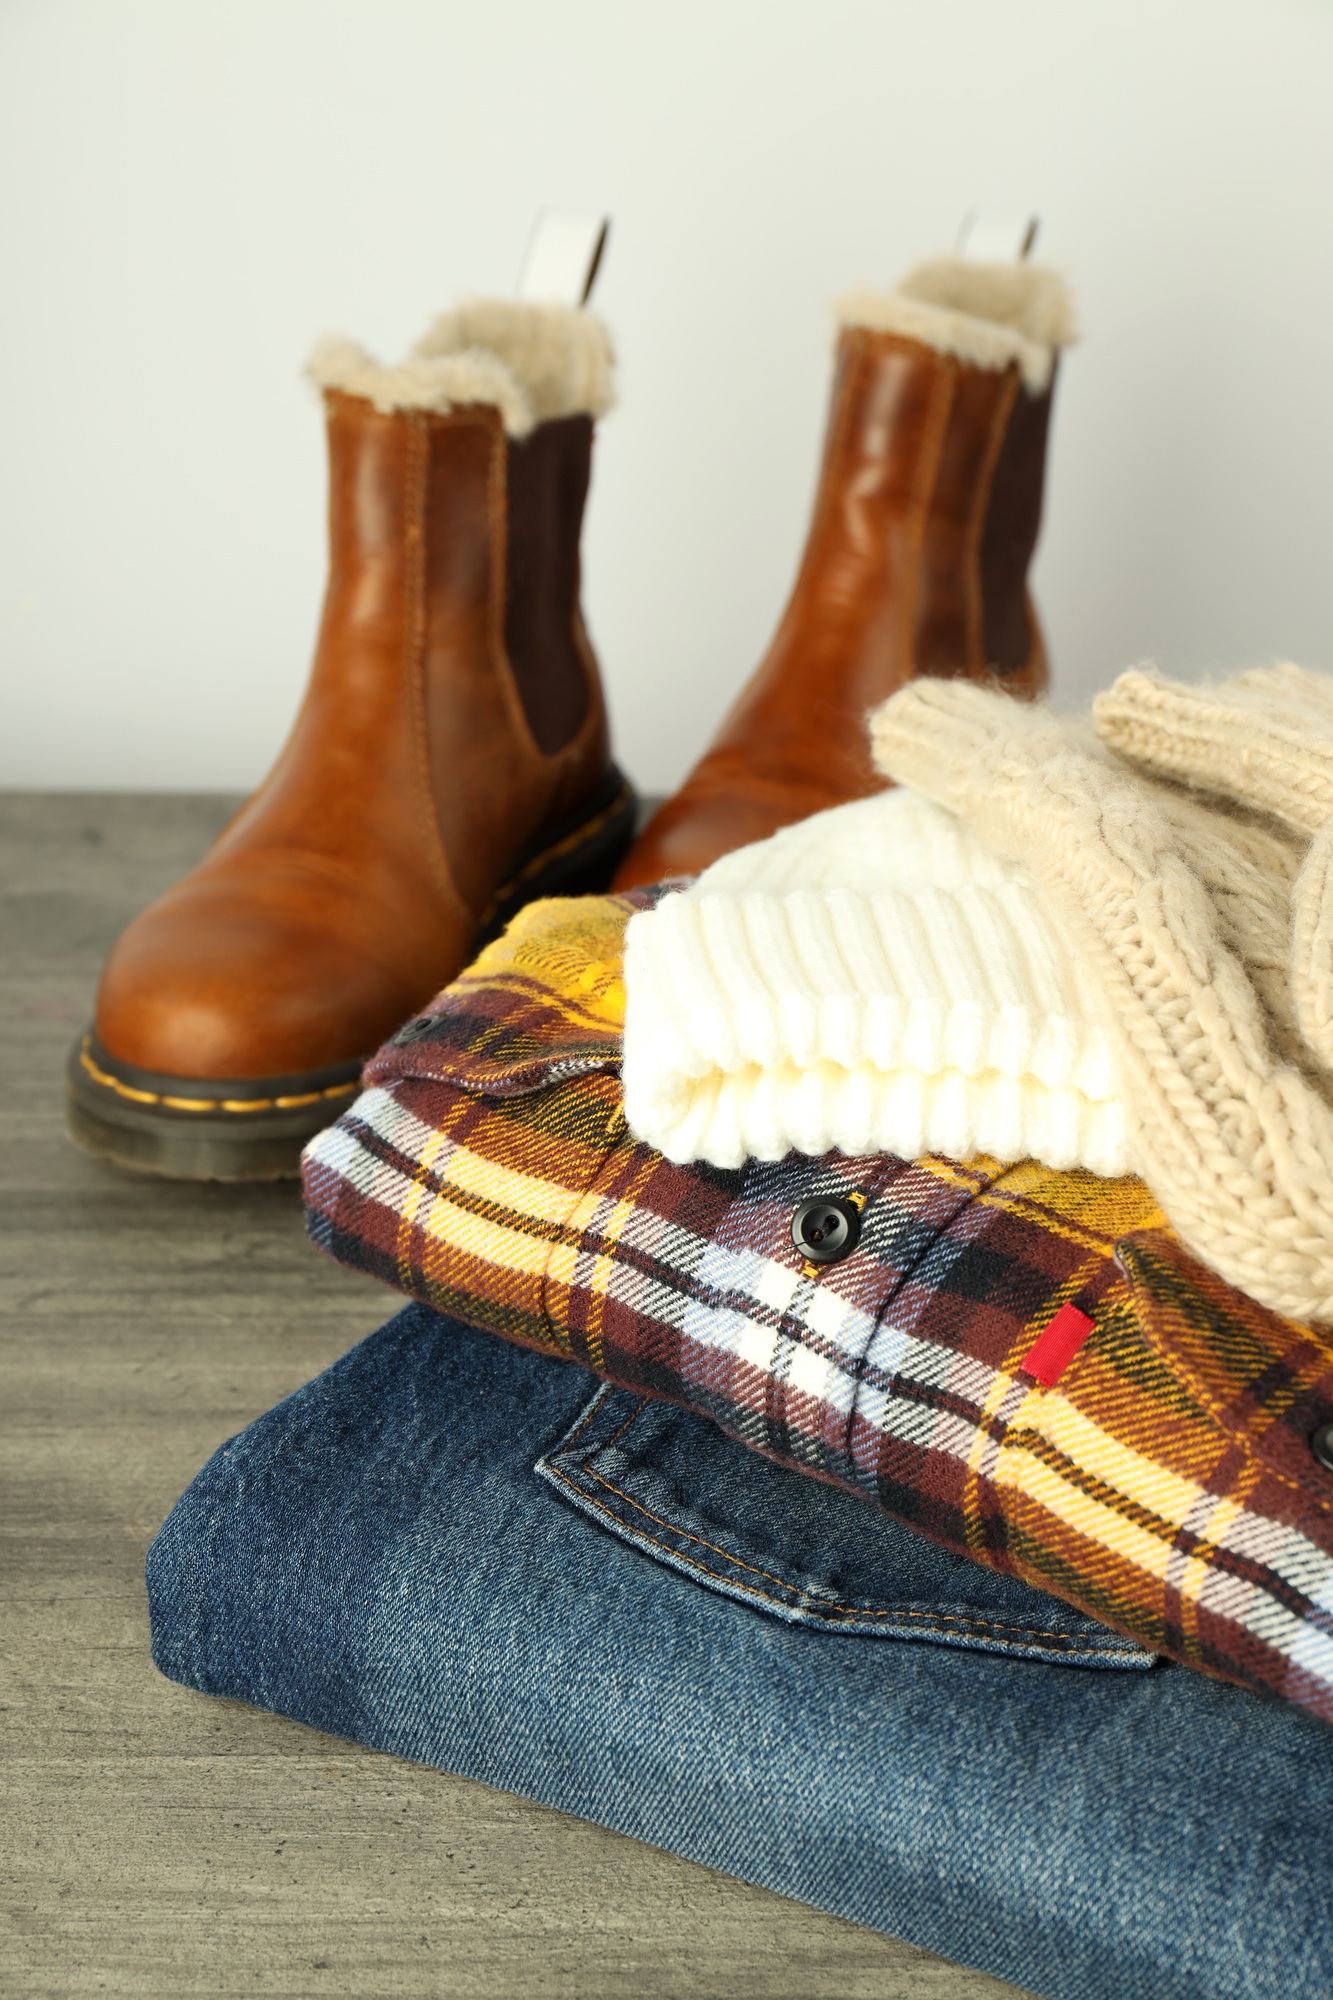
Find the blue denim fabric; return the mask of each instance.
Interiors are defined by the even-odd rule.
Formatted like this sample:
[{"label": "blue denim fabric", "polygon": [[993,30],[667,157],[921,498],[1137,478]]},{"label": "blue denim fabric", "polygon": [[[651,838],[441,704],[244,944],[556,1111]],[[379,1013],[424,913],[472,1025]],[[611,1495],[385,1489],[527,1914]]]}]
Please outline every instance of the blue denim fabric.
[{"label": "blue denim fabric", "polygon": [[1303,2000],[1333,1993],[1333,1729],[1146,1656],[1051,1599],[936,1550],[851,1497],[746,1454],[702,1418],[593,1384],[588,1375],[413,1306],[217,1453],[174,1509],[148,1556],[154,1659],[171,1678],[543,1801],[1011,1979],[1054,2000]]}]

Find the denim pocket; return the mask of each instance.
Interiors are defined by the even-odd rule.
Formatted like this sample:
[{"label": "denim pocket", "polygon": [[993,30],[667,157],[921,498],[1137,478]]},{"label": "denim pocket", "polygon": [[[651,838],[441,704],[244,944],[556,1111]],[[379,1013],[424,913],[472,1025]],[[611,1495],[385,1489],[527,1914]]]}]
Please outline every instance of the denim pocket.
[{"label": "denim pocket", "polygon": [[1143,1669],[1154,1665],[1158,1656],[1023,1582],[950,1553],[856,1497],[773,1463],[733,1442],[708,1420],[665,1402],[602,1386],[558,1445],[538,1460],[534,1470],[570,1503],[621,1538],[706,1587],[787,1622],[839,1634],[930,1643],[1093,1667]]}]

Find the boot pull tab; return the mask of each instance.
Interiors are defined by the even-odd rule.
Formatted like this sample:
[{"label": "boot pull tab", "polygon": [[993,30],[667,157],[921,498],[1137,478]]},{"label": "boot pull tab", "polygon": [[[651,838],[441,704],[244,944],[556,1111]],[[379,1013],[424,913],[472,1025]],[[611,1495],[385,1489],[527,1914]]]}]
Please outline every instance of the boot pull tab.
[{"label": "boot pull tab", "polygon": [[539,211],[528,239],[516,288],[516,297],[521,301],[577,307],[586,306],[597,277],[609,231],[609,218],[550,208]]},{"label": "boot pull tab", "polygon": [[1034,246],[1041,218],[1021,211],[971,210],[963,217],[954,248],[956,256],[970,262],[1018,263],[1027,260]]}]

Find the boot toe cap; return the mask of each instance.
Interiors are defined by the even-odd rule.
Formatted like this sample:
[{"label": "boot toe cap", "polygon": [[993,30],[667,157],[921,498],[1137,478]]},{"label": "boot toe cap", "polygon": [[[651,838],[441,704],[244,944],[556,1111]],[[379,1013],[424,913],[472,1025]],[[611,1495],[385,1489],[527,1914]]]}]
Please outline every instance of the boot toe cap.
[{"label": "boot toe cap", "polygon": [[105,964],[98,996],[94,1031],[103,1049],[118,1061],[155,1074],[204,1080],[288,1078],[369,1056],[398,1022],[422,1003],[442,980],[416,977],[309,917],[229,893],[225,885],[195,884],[188,895],[170,894],[137,917],[122,934]]}]

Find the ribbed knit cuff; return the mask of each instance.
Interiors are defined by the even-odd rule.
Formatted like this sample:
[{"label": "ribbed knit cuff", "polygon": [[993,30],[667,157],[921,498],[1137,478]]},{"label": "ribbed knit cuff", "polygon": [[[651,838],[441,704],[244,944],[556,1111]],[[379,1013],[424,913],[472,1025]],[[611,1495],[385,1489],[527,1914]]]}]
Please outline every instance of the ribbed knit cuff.
[{"label": "ribbed knit cuff", "polygon": [[677,1162],[702,1159],[727,1168],[789,1152],[1022,1157],[1114,1175],[1130,1169],[1109,1039],[1088,1008],[1060,940],[1024,870],[997,861],[959,821],[918,795],[901,790],[821,815],[714,866],[691,888],[631,920],[626,939],[625,1105],[631,1130]]}]

